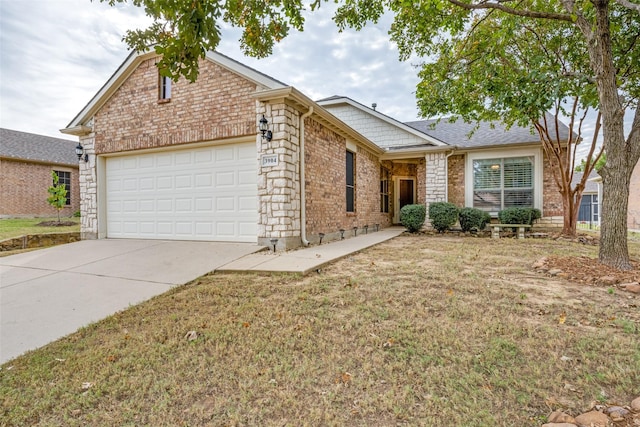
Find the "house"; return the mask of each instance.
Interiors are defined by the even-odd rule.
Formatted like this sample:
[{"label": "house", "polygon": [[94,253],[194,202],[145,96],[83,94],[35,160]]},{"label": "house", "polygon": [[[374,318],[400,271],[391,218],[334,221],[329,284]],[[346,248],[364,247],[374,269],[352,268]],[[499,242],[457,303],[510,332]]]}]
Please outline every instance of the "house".
[{"label": "house", "polygon": [[61,211],[62,216],[71,216],[80,209],[80,193],[78,183],[78,160],[74,150],[77,143],[68,140],[1,128],[0,133],[0,169],[2,177],[0,181],[0,218],[15,217],[31,217],[56,216],[58,211],[47,202],[48,193],[47,189],[53,185],[52,171],[57,173],[61,184],[65,185],[68,191],[66,205]]},{"label": "house", "polygon": [[[539,208],[544,216],[537,223],[542,226],[562,226],[563,209],[561,196],[558,191],[549,165],[544,156],[539,137],[528,128],[516,126],[508,128],[498,123],[466,123],[461,120],[426,120],[402,123],[346,97],[334,96],[317,102],[355,129],[385,148],[386,152],[381,158],[393,177],[395,193],[394,206],[401,207],[403,203],[403,181],[408,180],[415,182],[415,202],[427,204],[434,201],[448,201],[459,206],[470,206],[489,211],[494,218],[503,208],[518,206]],[[561,140],[567,141],[569,129],[563,125],[558,129]],[[394,212],[393,222],[398,222],[397,208]],[[549,123],[556,122],[550,118]]]},{"label": "house", "polygon": [[[586,224],[590,229],[600,225],[600,221],[601,179],[597,172],[593,170],[587,179],[583,190],[582,197],[578,214],[578,224]],[[583,176],[583,172],[574,172],[571,187],[574,188],[581,180]]]},{"label": "house", "polygon": [[628,229],[633,231],[640,232],[640,162],[638,162],[633,170],[630,181],[630,192],[628,202],[628,217],[627,221]]},{"label": "house", "polygon": [[319,241],[322,235],[326,241],[399,222],[399,207],[409,203],[427,203],[450,200],[460,205],[475,205],[495,213],[504,206],[517,205],[539,207],[549,223],[562,214],[561,202],[543,157],[539,140],[528,130],[522,139],[496,138],[496,131],[469,139],[462,133],[439,132],[442,122],[432,132],[424,122],[402,123],[344,97],[334,97],[315,102],[296,89],[218,53],[210,51],[200,63],[200,79],[191,84],[181,79],[177,83],[158,75],[156,53],[132,53],[106,83],[62,132],[78,136],[89,161],[80,161],[81,229],[83,238],[138,238],[253,242],[285,249]]}]

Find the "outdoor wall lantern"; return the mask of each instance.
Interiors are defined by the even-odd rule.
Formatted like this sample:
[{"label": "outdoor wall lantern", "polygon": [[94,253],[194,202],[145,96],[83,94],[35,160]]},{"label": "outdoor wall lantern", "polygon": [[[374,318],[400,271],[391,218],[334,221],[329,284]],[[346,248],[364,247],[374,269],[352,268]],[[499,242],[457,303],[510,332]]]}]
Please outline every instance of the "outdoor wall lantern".
[{"label": "outdoor wall lantern", "polygon": [[268,122],[263,113],[262,117],[259,122],[259,129],[262,135],[262,138],[268,140],[266,141],[271,141],[272,139],[272,131],[268,129]]},{"label": "outdoor wall lantern", "polygon": [[84,148],[80,143],[76,146],[75,151],[75,152],[78,158],[78,160],[83,159],[84,159],[84,162],[88,162],[89,157],[87,156],[89,155],[84,152]]}]

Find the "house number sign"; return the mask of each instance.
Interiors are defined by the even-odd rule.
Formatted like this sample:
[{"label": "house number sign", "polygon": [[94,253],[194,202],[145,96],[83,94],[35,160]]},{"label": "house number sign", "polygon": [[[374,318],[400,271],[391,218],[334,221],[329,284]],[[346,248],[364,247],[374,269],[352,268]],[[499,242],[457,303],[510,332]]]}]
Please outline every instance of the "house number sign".
[{"label": "house number sign", "polygon": [[276,154],[264,154],[262,155],[261,156],[261,166],[264,167],[268,167],[277,166],[278,164],[278,155]]}]

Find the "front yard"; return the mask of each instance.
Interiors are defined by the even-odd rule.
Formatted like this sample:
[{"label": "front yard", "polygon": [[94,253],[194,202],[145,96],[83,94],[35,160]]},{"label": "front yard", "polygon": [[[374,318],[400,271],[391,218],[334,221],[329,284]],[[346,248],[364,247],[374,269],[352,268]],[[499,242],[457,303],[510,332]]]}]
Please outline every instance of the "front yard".
[{"label": "front yard", "polygon": [[[3,365],[0,371],[0,415],[3,425],[151,425],[155,426],[200,425],[310,425],[391,426],[402,425],[451,426],[540,426],[555,409],[575,415],[588,410],[594,402],[625,405],[640,394],[640,297],[611,284],[578,283],[531,267],[541,257],[597,256],[597,246],[544,239],[499,239],[445,236],[405,235],[349,257],[305,278],[281,275],[210,275],[85,328],[68,337]],[[632,258],[640,259],[640,241],[629,241]]]}]

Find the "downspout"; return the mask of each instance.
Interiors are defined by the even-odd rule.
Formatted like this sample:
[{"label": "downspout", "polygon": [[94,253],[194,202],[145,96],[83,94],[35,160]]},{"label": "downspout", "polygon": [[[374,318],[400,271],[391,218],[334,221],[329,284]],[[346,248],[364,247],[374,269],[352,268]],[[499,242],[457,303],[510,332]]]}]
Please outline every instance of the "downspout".
[{"label": "downspout", "polygon": [[300,173],[301,201],[300,205],[301,213],[300,211],[301,225],[301,241],[304,246],[309,246],[310,242],[306,239],[306,197],[305,174],[305,143],[304,120],[312,114],[314,107],[310,106],[308,111],[301,116],[299,125],[300,133]]}]

